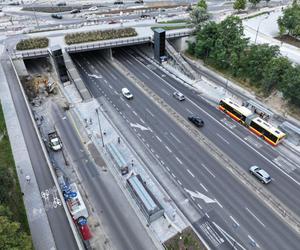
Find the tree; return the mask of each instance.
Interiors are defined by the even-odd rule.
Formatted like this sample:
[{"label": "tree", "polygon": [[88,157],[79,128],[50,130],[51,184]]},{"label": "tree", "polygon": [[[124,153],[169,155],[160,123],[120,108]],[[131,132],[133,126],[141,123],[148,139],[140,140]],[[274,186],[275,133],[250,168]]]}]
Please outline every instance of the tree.
[{"label": "tree", "polygon": [[288,69],[285,75],[284,82],[281,84],[280,89],[282,92],[285,98],[287,98],[289,102],[298,106],[299,108],[300,104],[300,68],[298,65],[296,68],[292,67]]},{"label": "tree", "polygon": [[196,8],[193,9],[190,14],[191,19],[191,23],[196,29],[196,31],[200,30],[203,24],[204,23],[209,19],[209,15],[206,10],[206,9],[196,7]]},{"label": "tree", "polygon": [[243,75],[250,79],[250,82],[254,85],[261,88],[262,84],[263,76],[267,68],[268,63],[274,58],[277,58],[279,55],[279,47],[277,46],[270,46],[267,44],[262,44],[260,45],[250,45],[249,49],[246,51],[244,56],[243,56],[241,68],[242,66],[242,69]]},{"label": "tree", "polygon": [[241,11],[239,10],[244,10],[246,7],[246,0],[235,0],[233,7],[236,11],[237,9],[239,13]]},{"label": "tree", "polygon": [[278,58],[273,58],[267,65],[265,70],[263,73],[262,88],[266,94],[268,94],[273,90],[283,86],[286,84],[286,79],[289,78],[287,74],[289,74],[290,73],[292,68],[293,68],[291,62],[285,57],[276,57]]},{"label": "tree", "polygon": [[282,32],[284,31],[288,31],[288,34],[296,37],[300,36],[300,6],[296,3],[295,2],[292,6],[284,10],[283,15],[283,16],[278,18],[277,22],[279,26],[279,30]]},{"label": "tree", "polygon": [[197,7],[201,9],[201,8],[205,10],[207,10],[207,5],[206,0],[199,0],[197,4]]},{"label": "tree", "polygon": [[265,0],[266,4],[266,6],[268,6],[270,1],[271,0]]},{"label": "tree", "polygon": [[22,249],[26,250],[33,249],[30,236],[20,230],[20,224],[16,222],[11,221],[8,217],[4,216],[0,216],[0,249],[6,250],[13,249]]},{"label": "tree", "polygon": [[249,0],[249,3],[251,3],[253,7],[256,7],[257,4],[260,3],[260,0]]}]

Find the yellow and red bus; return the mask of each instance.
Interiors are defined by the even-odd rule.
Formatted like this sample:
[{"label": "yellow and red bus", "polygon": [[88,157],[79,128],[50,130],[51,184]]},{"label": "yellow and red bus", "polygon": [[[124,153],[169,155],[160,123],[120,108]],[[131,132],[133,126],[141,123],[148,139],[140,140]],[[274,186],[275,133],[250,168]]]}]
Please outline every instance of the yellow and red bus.
[{"label": "yellow and red bus", "polygon": [[246,121],[248,125],[250,130],[257,135],[261,137],[266,141],[272,145],[275,146],[287,135],[270,124],[259,117],[256,117],[248,121]]},{"label": "yellow and red bus", "polygon": [[255,114],[249,109],[232,101],[231,99],[227,98],[221,100],[219,104],[219,109],[226,113],[232,118],[237,121],[248,127],[252,132],[261,137],[271,145],[275,146],[287,135],[276,128]]},{"label": "yellow and red bus", "polygon": [[230,117],[239,122],[243,124],[246,122],[246,118],[253,114],[251,110],[232,101],[231,99],[227,98],[222,100],[221,100],[219,104],[219,109],[230,116]]}]

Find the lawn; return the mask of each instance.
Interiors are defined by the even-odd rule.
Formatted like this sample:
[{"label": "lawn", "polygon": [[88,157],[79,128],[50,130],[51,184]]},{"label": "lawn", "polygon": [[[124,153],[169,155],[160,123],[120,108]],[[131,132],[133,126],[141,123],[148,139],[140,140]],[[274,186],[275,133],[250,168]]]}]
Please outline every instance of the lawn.
[{"label": "lawn", "polygon": [[21,230],[25,232],[30,236],[30,232],[25,209],[23,201],[22,193],[20,188],[15,166],[8,135],[7,135],[5,122],[2,108],[0,103],[0,205],[4,206],[8,208],[12,214],[14,221],[19,222],[21,226]]}]

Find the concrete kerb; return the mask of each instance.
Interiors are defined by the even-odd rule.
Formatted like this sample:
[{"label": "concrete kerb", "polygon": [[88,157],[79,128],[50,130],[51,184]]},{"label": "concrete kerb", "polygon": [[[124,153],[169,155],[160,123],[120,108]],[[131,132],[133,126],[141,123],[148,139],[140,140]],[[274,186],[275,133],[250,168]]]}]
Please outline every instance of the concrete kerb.
[{"label": "concrete kerb", "polygon": [[[294,230],[298,233],[300,232],[300,219],[289,209],[279,201],[268,191],[260,187],[258,188],[256,183],[253,182],[248,176],[245,170],[241,169],[237,164],[223,153],[223,151],[218,148],[206,137],[196,129],[193,127],[182,117],[168,105],[160,98],[153,93],[149,94],[149,91],[152,92],[144,84],[138,81],[135,81],[136,86],[140,88],[144,92],[146,91],[147,96],[150,98],[154,98],[156,104],[160,103],[164,105],[163,109],[169,117],[179,124],[182,128],[190,133],[197,143],[199,143],[203,148],[205,150],[215,158],[220,164],[222,166],[239,181],[243,183],[248,189],[259,197],[263,203],[267,205],[280,219],[288,225]],[[285,221],[289,219],[289,223]],[[140,86],[141,83],[144,86]]]},{"label": "concrete kerb", "polygon": [[33,116],[32,111],[30,107],[25,93],[12,60],[10,56],[9,58],[15,73],[18,80],[18,83],[22,93],[22,95],[24,99],[32,122],[39,141],[46,160],[48,166],[54,182],[59,194],[59,196],[61,200],[68,220],[75,239],[78,247],[81,250],[85,249],[84,248],[81,240],[79,237],[77,229],[76,229],[73,221],[69,212],[59,185],[58,183],[50,160],[46,149],[43,141],[41,137]]},{"label": "concrete kerb", "polygon": [[[193,230],[197,235],[202,242],[206,247],[208,249],[210,249],[209,245],[207,243],[199,233],[195,229],[191,223],[181,211],[177,206],[175,203],[177,211],[179,212],[181,217]],[[157,184],[158,183],[160,187],[161,185],[157,179],[154,176],[151,171],[147,168],[147,171],[149,174]],[[141,88],[137,82],[132,80],[134,79],[128,78],[128,74],[126,77],[132,82],[139,88],[144,92],[144,89]],[[126,71],[128,72],[126,68],[123,67],[123,65],[117,64],[121,69],[123,72]],[[164,193],[168,195],[166,196],[170,196],[166,191],[164,188]],[[160,166],[162,164],[154,157]],[[133,151],[134,153],[134,151],[131,146],[129,146]],[[154,103],[157,105],[158,105],[155,101],[154,99]],[[152,99],[152,96],[149,96],[150,99]],[[138,157],[139,159],[141,158],[139,157]]]}]

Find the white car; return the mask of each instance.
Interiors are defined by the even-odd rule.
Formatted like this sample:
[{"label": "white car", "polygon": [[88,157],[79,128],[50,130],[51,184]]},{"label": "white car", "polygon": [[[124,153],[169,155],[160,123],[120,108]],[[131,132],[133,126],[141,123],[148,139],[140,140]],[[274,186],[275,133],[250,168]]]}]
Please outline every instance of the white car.
[{"label": "white car", "polygon": [[249,172],[262,182],[262,183],[267,184],[270,182],[271,182],[271,178],[269,174],[264,170],[257,166],[252,166],[249,168]]},{"label": "white car", "polygon": [[92,11],[97,11],[99,9],[95,6],[92,7],[87,10]]},{"label": "white car", "polygon": [[173,96],[180,101],[186,100],[185,99],[185,98],[183,94],[178,91],[177,91],[173,93]]},{"label": "white car", "polygon": [[122,88],[122,92],[123,96],[127,99],[133,99],[133,96],[130,91],[126,88]]}]

